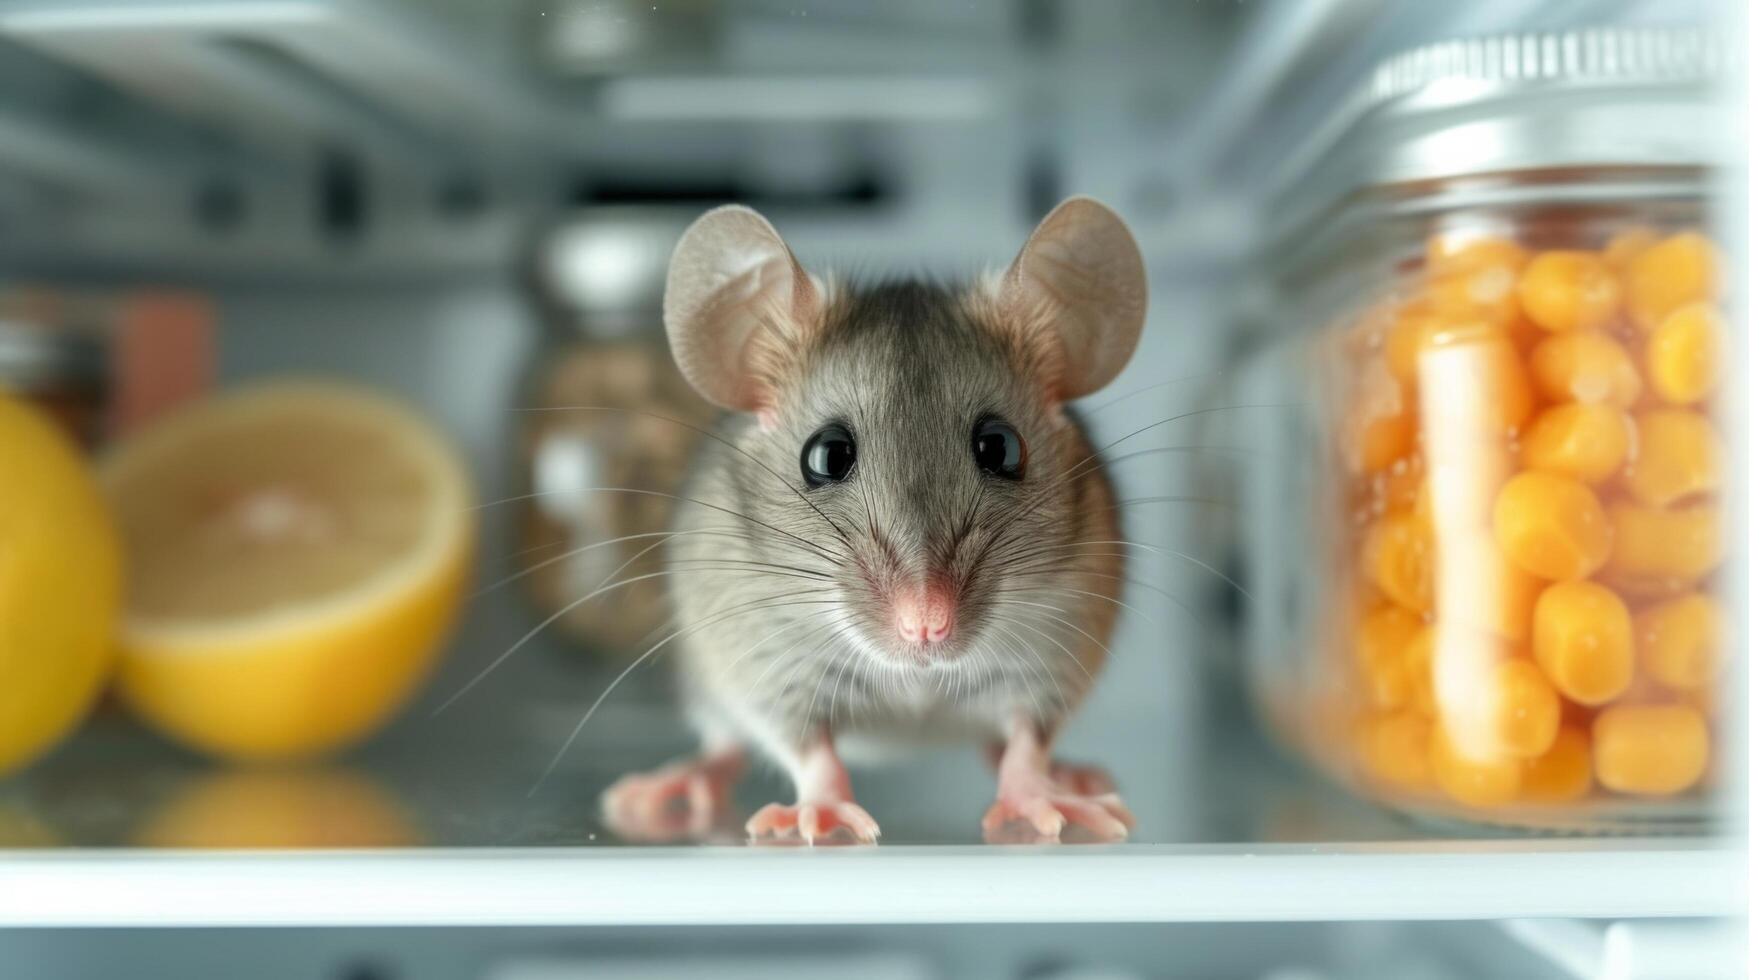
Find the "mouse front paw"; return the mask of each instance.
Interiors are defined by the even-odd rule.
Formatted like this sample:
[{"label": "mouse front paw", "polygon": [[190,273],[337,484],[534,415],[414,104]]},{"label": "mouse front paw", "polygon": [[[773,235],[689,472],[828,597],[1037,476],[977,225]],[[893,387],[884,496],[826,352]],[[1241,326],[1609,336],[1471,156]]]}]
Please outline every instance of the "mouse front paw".
[{"label": "mouse front paw", "polygon": [[806,844],[810,846],[842,843],[874,844],[880,835],[878,824],[861,806],[849,801],[784,804],[773,803],[761,808],[747,823],[746,828],[751,844]]},{"label": "mouse front paw", "polygon": [[1007,844],[1063,842],[1111,843],[1125,840],[1136,820],[1115,793],[1083,794],[1062,791],[1053,787],[1036,791],[1001,795],[985,814],[982,827],[986,842]]},{"label": "mouse front paw", "polygon": [[617,781],[601,796],[601,813],[608,828],[625,840],[646,843],[670,843],[686,840],[704,841],[720,830],[725,818],[732,818],[731,789],[742,767],[738,755],[725,755],[677,761],[652,772],[628,774]]}]

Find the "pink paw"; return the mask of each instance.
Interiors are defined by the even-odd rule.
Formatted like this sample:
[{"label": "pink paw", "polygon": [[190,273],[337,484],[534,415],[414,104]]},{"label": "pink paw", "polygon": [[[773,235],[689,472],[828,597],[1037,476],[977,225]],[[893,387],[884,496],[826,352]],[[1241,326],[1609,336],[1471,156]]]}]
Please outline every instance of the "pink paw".
[{"label": "pink paw", "polygon": [[1000,796],[984,816],[982,826],[987,843],[1034,843],[1063,841],[1066,831],[1073,842],[1109,843],[1125,840],[1136,820],[1115,793],[1085,794],[1051,789],[1037,792]]},{"label": "pink paw", "polygon": [[841,842],[871,844],[879,837],[879,827],[872,817],[861,807],[853,802],[844,801],[787,805],[774,803],[763,807],[747,822],[746,829],[752,843],[781,843],[832,844]]},{"label": "pink paw", "polygon": [[601,797],[602,816],[609,829],[625,840],[652,843],[664,843],[682,840],[702,840],[719,828],[731,808],[730,791],[734,776],[719,767],[700,760],[682,760],[648,773],[629,774],[616,781]]},{"label": "pink paw", "polygon": [[1095,766],[1058,762],[1053,762],[1050,771],[1051,779],[1062,792],[1077,796],[1102,796],[1116,793],[1116,784],[1105,770]]}]

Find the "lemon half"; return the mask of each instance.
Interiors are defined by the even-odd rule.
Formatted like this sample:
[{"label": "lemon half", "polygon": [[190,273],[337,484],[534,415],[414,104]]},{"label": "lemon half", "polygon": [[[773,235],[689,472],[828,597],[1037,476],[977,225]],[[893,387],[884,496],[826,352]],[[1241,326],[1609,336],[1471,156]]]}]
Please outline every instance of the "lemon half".
[{"label": "lemon half", "polygon": [[303,381],[262,384],[195,404],[127,441],[104,462],[100,477],[120,527],[132,578],[122,626],[118,690],[143,719],[179,741],[222,756],[254,760],[306,757],[338,749],[373,732],[402,705],[425,675],[459,608],[474,530],[466,470],[446,440],[408,408],[367,390],[338,383]]},{"label": "lemon half", "polygon": [[42,411],[0,393],[0,774],[22,766],[55,744],[85,716],[108,676],[113,656],[113,634],[121,593],[120,551],[114,529],[88,468],[70,439]]}]

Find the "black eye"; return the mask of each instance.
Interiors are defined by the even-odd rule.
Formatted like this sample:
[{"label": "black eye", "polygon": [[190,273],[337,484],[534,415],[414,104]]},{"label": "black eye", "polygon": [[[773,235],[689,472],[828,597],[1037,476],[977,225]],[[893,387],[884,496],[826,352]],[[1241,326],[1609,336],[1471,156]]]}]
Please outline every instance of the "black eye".
[{"label": "black eye", "polygon": [[1024,474],[1027,454],[1025,444],[1017,432],[1007,423],[997,419],[984,419],[974,429],[972,444],[973,457],[978,467],[985,472],[1011,480],[1021,479]]},{"label": "black eye", "polygon": [[852,472],[856,458],[856,447],[853,437],[844,426],[835,423],[826,425],[814,433],[804,445],[801,456],[802,472],[805,480],[811,488],[842,481]]}]

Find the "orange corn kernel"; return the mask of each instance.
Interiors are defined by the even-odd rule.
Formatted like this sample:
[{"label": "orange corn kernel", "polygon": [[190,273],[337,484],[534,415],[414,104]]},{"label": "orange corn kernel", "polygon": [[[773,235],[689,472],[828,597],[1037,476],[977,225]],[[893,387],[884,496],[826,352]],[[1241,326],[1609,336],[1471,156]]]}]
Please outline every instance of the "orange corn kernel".
[{"label": "orange corn kernel", "polygon": [[1430,762],[1434,781],[1445,794],[1455,801],[1469,806],[1484,807],[1497,806],[1512,802],[1519,793],[1524,765],[1520,759],[1507,756],[1495,758],[1472,758],[1461,753],[1442,729],[1434,728],[1430,742]]},{"label": "orange corn kernel", "polygon": [[1570,802],[1584,797],[1591,789],[1592,771],[1590,740],[1584,728],[1574,725],[1562,725],[1546,752],[1525,764],[1521,787],[1521,796],[1526,802],[1545,803]]},{"label": "orange corn kernel", "polygon": [[1518,299],[1526,315],[1543,329],[1554,332],[1600,328],[1609,322],[1620,310],[1622,290],[1614,274],[1602,257],[1593,252],[1552,250],[1541,253],[1529,262],[1517,284]]},{"label": "orange corn kernel", "polygon": [[1467,237],[1457,233],[1442,233],[1430,237],[1425,250],[1427,271],[1435,276],[1489,267],[1504,267],[1515,271],[1523,267],[1530,255],[1524,247],[1509,239],[1496,236]]},{"label": "orange corn kernel", "polygon": [[1490,548],[1494,559],[1489,567],[1489,582],[1479,584],[1480,593],[1476,597],[1476,607],[1484,612],[1482,625],[1498,635],[1515,643],[1524,643],[1530,639],[1534,605],[1546,583],[1522,569],[1497,548]]},{"label": "orange corn kernel", "polygon": [[1716,491],[1720,486],[1724,452],[1723,442],[1708,419],[1700,413],[1681,409],[1665,409],[1642,413],[1636,418],[1639,446],[1637,455],[1624,472],[1623,485],[1641,502],[1658,507],[1666,506],[1691,497]]},{"label": "orange corn kernel", "polygon": [[1625,274],[1632,261],[1649,248],[1657,243],[1661,237],[1657,231],[1648,227],[1640,226],[1625,229],[1610,238],[1603,251],[1604,261],[1619,274]]},{"label": "orange corn kernel", "polygon": [[1721,660],[1726,648],[1723,639],[1725,617],[1719,603],[1705,593],[1692,593],[1645,608],[1634,619],[1635,636],[1638,655],[1645,672],[1662,685],[1678,691],[1694,691],[1710,685],[1718,674]]},{"label": "orange corn kernel", "polygon": [[1561,705],[1555,689],[1534,662],[1514,657],[1497,664],[1493,680],[1493,728],[1491,741],[1507,754],[1521,758],[1534,758],[1546,752],[1554,741],[1561,716]]},{"label": "orange corn kernel", "polygon": [[1399,512],[1386,515],[1370,528],[1362,547],[1363,563],[1369,578],[1388,598],[1407,609],[1423,613],[1431,611],[1433,598],[1434,545],[1430,530],[1410,513]]},{"label": "orange corn kernel", "polygon": [[1482,321],[1499,328],[1511,324],[1522,315],[1517,289],[1518,277],[1515,269],[1503,265],[1482,265],[1477,267],[1434,276],[1427,283],[1427,297],[1435,311],[1451,321]]},{"label": "orange corn kernel", "polygon": [[1385,362],[1392,375],[1403,385],[1412,388],[1417,379],[1419,354],[1427,339],[1444,322],[1424,300],[1402,305],[1384,337],[1383,350]]},{"label": "orange corn kernel", "polygon": [[1663,705],[1615,705],[1601,712],[1593,723],[1593,748],[1596,779],[1609,789],[1622,793],[1659,796],[1676,794],[1694,785],[1704,773],[1709,755],[1709,737],[1703,717],[1695,708],[1685,705],[1671,704]]},{"label": "orange corn kernel", "polygon": [[1715,570],[1724,557],[1723,526],[1719,507],[1707,503],[1669,509],[1657,509],[1625,501],[1611,504],[1607,517],[1614,530],[1614,545],[1604,571],[1611,579],[1641,583],[1636,594],[1659,594],[1692,582]]},{"label": "orange corn kernel", "polygon": [[1717,298],[1720,279],[1720,261],[1715,246],[1704,236],[1693,231],[1674,235],[1642,251],[1629,262],[1626,277],[1627,303],[1633,320],[1643,330],[1651,331],[1674,310],[1689,303]]},{"label": "orange corn kernel", "polygon": [[1405,660],[1409,683],[1409,707],[1426,717],[1432,718],[1437,712],[1433,681],[1433,657],[1438,638],[1438,628],[1432,625],[1426,625],[1418,632],[1405,652]]},{"label": "orange corn kernel", "polygon": [[1507,557],[1528,573],[1547,579],[1564,580],[1584,578],[1603,565],[1611,551],[1611,527],[1596,496],[1588,487],[1568,478],[1540,472],[1525,472],[1511,478],[1501,490],[1495,501],[1493,518],[1496,541]]},{"label": "orange corn kernel", "polygon": [[1398,607],[1388,605],[1368,613],[1358,625],[1355,641],[1357,666],[1370,703],[1375,707],[1386,710],[1396,710],[1408,704],[1412,694],[1413,677],[1409,651],[1411,645],[1423,627],[1421,617]]},{"label": "orange corn kernel", "polygon": [[1558,474],[1589,484],[1601,483],[1616,472],[1626,460],[1633,435],[1629,419],[1621,409],[1611,405],[1573,402],[1551,406],[1543,411],[1532,421],[1521,441],[1521,459],[1526,468]]},{"label": "orange corn kernel", "polygon": [[1427,718],[1412,712],[1398,712],[1369,719],[1361,726],[1361,760],[1363,768],[1370,777],[1388,785],[1417,790],[1429,788],[1432,784],[1429,754],[1431,723]]},{"label": "orange corn kernel", "polygon": [[1564,582],[1549,586],[1539,597],[1533,617],[1533,656],[1555,688],[1568,698],[1583,705],[1600,705],[1626,692],[1634,677],[1633,627],[1626,604],[1611,590],[1591,582]]},{"label": "orange corn kernel", "polygon": [[1673,404],[1688,405],[1704,400],[1716,389],[1724,364],[1725,329],[1722,315],[1708,303],[1693,303],[1674,310],[1659,323],[1648,340],[1645,354],[1647,375],[1651,388],[1663,399]]},{"label": "orange corn kernel", "polygon": [[1417,435],[1417,424],[1412,414],[1405,413],[1354,420],[1351,427],[1348,451],[1351,467],[1359,473],[1376,473],[1385,470],[1408,455],[1413,449]]},{"label": "orange corn kernel", "polygon": [[1379,513],[1391,510],[1413,511],[1417,508],[1424,492],[1425,475],[1418,456],[1412,455],[1373,475],[1370,480],[1370,499]]},{"label": "orange corn kernel", "polygon": [[1587,332],[1567,332],[1550,337],[1535,346],[1530,355],[1530,374],[1537,391],[1549,400],[1607,404],[1622,408],[1634,406],[1642,390],[1641,379],[1627,350],[1618,342],[1602,334]]}]

